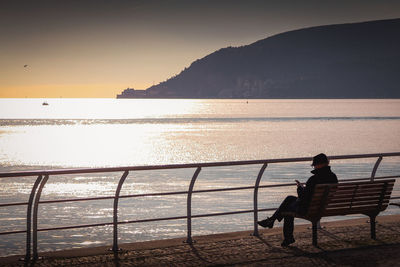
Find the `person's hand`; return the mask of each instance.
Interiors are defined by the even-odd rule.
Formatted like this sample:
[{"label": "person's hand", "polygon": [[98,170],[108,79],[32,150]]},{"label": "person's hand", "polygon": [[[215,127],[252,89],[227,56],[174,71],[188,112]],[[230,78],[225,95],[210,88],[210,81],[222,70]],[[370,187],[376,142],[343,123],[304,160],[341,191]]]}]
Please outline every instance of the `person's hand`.
[{"label": "person's hand", "polygon": [[303,187],[303,186],[300,181],[296,180],[295,181],[298,187]]}]

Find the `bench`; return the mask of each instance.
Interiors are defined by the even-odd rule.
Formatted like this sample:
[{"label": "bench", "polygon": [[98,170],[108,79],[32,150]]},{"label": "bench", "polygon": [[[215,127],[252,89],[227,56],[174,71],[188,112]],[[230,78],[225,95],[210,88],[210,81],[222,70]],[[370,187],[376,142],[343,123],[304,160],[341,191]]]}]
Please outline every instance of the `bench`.
[{"label": "bench", "polygon": [[316,185],[306,216],[291,212],[286,212],[282,215],[288,215],[307,220],[312,223],[312,244],[317,247],[317,224],[322,217],[356,214],[363,214],[370,217],[370,230],[372,239],[376,239],[375,228],[375,219],[378,214],[386,209],[388,205],[395,180],[385,180],[362,182],[346,182],[335,184],[320,184]]}]

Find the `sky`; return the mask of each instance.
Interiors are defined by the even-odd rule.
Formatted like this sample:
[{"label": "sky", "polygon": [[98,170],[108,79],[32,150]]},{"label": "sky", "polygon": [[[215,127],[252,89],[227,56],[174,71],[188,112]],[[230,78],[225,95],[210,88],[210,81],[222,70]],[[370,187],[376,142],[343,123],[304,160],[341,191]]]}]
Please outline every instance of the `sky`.
[{"label": "sky", "polygon": [[109,97],[113,98],[125,88],[145,89],[179,73],[192,62],[224,47],[246,45],[282,32],[313,26],[395,18],[400,18],[400,1],[396,0],[324,0],[282,0],[270,1],[246,0],[240,1],[210,0],[123,0],[45,0],[0,0],[0,98],[38,97],[37,98]]}]

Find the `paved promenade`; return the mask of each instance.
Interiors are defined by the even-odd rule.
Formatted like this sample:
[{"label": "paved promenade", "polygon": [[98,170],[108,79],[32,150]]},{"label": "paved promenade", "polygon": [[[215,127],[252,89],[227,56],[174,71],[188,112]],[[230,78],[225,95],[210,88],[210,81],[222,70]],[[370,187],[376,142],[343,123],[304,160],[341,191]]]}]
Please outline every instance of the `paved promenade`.
[{"label": "paved promenade", "polygon": [[[118,254],[111,253],[104,247],[72,250],[40,254],[44,258],[26,266],[303,266],[400,266],[400,215],[394,216],[381,216],[377,218],[377,240],[371,240],[368,218],[348,220],[337,222],[322,223],[323,229],[319,229],[319,248],[311,246],[311,230],[307,229],[307,225],[296,226],[295,235],[296,243],[287,248],[282,248],[280,244],[282,240],[281,228],[261,230],[260,237],[251,236],[249,232],[242,232],[196,237],[193,245],[183,243],[183,239],[176,239],[125,244],[120,246],[124,249]],[[18,261],[18,257],[0,258],[0,266],[25,266],[23,262]]]}]

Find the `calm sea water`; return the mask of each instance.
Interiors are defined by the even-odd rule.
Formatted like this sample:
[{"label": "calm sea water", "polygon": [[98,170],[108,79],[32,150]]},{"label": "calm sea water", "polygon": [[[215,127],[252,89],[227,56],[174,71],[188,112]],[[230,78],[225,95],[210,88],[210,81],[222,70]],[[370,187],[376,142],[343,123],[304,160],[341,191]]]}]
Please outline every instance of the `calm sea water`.
[{"label": "calm sea water", "polygon": [[[321,152],[331,155],[394,152],[400,151],[400,100],[187,100],[47,99],[49,106],[42,106],[43,99],[0,99],[0,172],[34,169],[47,169],[81,167],[107,167],[225,161],[312,156]],[[113,195],[121,173],[51,176],[44,189],[42,199],[56,199]],[[42,204],[39,209],[39,228],[112,221],[112,200],[54,204]],[[187,190],[194,169],[187,170],[145,171],[130,173],[121,194],[130,194]],[[186,215],[186,196],[179,196],[121,199],[119,212],[120,220],[131,220]],[[112,227],[94,227],[86,229],[39,232],[39,251],[112,244]],[[238,167],[203,169],[194,189],[203,189],[253,185],[260,166],[242,166]],[[252,190],[235,192],[195,194],[193,200],[193,214],[231,211],[252,208]],[[185,236],[186,225],[184,220],[120,225],[120,243]],[[193,220],[193,235],[230,231],[250,230],[252,226],[252,214],[223,216]],[[269,165],[264,175],[262,184],[291,182],[295,179],[306,180],[310,175],[309,163]],[[34,178],[0,178],[0,203],[27,201]],[[332,167],[341,179],[368,177],[376,159],[366,160],[332,161]],[[0,232],[25,229],[26,206],[17,206],[8,208],[0,208]],[[295,194],[293,187],[261,189],[259,204],[263,207],[275,207],[286,194]],[[25,234],[2,236],[0,243],[0,255],[23,254]],[[377,175],[400,174],[400,159],[384,159]],[[384,213],[391,214],[398,212],[395,208],[390,208]],[[398,187],[394,194],[400,195]]]}]

